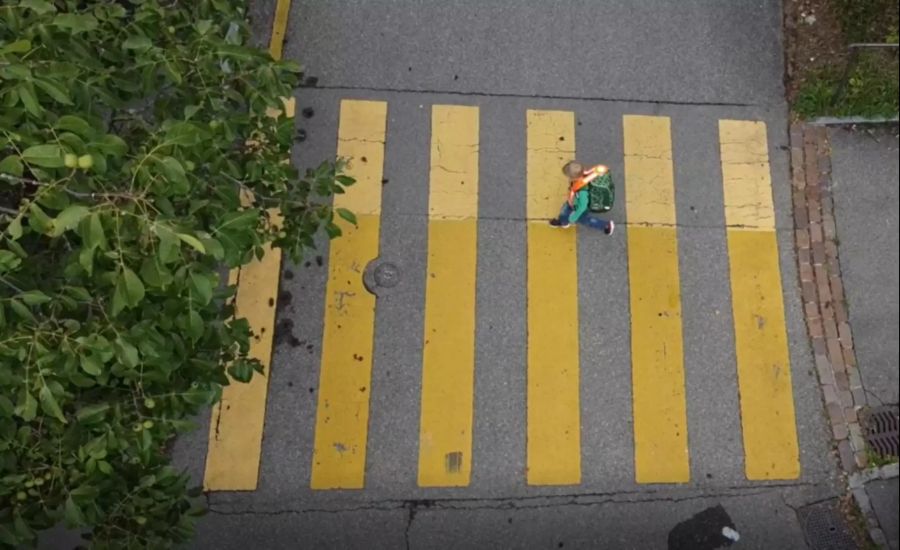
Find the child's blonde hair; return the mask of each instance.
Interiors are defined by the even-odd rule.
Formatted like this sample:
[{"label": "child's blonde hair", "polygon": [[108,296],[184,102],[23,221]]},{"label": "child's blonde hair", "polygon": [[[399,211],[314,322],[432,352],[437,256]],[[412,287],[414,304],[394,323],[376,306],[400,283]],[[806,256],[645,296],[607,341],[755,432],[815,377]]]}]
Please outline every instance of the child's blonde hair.
[{"label": "child's blonde hair", "polygon": [[564,165],[562,169],[564,174],[571,180],[574,180],[582,176],[584,171],[583,165],[575,161],[570,161]]}]

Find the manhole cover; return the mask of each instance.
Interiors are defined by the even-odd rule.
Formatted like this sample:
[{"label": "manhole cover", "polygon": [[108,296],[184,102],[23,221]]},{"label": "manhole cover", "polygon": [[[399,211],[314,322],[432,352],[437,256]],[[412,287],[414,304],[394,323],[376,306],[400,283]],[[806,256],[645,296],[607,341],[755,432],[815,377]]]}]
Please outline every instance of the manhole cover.
[{"label": "manhole cover", "polygon": [[900,408],[896,406],[882,406],[870,410],[865,416],[866,440],[871,450],[883,458],[897,457],[900,450]]},{"label": "manhole cover", "polygon": [[827,501],[800,508],[798,512],[799,520],[809,546],[813,550],[857,550],[857,545],[839,510],[837,501]]},{"label": "manhole cover", "polygon": [[387,262],[378,265],[374,271],[374,279],[377,286],[384,288],[392,288],[398,284],[400,276],[399,268],[394,264]]}]

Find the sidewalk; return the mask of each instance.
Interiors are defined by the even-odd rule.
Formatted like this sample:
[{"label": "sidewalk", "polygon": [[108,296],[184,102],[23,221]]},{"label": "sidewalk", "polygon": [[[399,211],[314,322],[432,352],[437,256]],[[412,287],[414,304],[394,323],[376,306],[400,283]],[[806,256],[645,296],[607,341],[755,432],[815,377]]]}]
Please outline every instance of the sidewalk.
[{"label": "sidewalk", "polygon": [[864,420],[868,412],[898,403],[898,217],[898,173],[898,141],[896,128],[871,130],[803,125],[795,125],[791,130],[794,214],[798,262],[807,327],[812,343],[823,398],[841,466],[848,477],[848,485],[868,523],[873,541],[884,547],[898,549],[898,494],[897,463],[880,467],[871,463],[876,454],[867,446]]}]

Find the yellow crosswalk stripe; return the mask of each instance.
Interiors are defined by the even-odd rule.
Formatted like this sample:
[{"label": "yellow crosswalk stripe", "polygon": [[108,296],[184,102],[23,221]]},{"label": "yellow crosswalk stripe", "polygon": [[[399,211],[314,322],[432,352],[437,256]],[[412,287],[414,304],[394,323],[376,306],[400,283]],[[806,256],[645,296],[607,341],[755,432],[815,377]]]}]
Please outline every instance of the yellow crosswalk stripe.
[{"label": "yellow crosswalk stripe", "polygon": [[[280,280],[281,249],[265,245],[263,258],[252,262],[241,268],[229,270],[228,286],[238,286],[234,302],[236,318],[246,318],[255,335],[250,344],[249,357],[259,360],[264,369],[263,374],[255,374],[249,383],[233,383],[223,388],[221,401],[212,409],[208,438],[208,445],[203,484],[206,491],[251,491],[257,488],[261,454],[261,449],[274,333],[275,303]],[[278,0],[269,51],[273,58],[280,59],[290,0]],[[283,98],[284,110],[268,109],[266,114],[277,119],[282,113],[289,118],[295,117],[295,98]],[[281,210],[272,208],[268,211],[274,223],[281,223]],[[241,200],[244,205],[252,204],[252,195],[242,191]]]},{"label": "yellow crosswalk stripe", "polygon": [[735,334],[735,343],[746,471],[747,478],[753,480],[796,479],[800,471],[798,445],[780,272],[765,124],[759,121],[719,120],[719,131]]},{"label": "yellow crosswalk stripe", "polygon": [[475,334],[479,143],[479,111],[478,107],[435,105],[432,109],[432,128],[428,242],[419,454],[418,485],[425,487],[468,486],[471,472]]},{"label": "yellow crosswalk stripe", "polygon": [[670,119],[656,116],[624,116],[624,134],[626,207],[628,220],[627,242],[630,291],[635,471],[637,483],[676,483],[690,481],[683,360],[682,319]]},{"label": "yellow crosswalk stripe", "polygon": [[573,112],[529,110],[526,115],[527,131],[527,339],[527,482],[531,485],[573,485],[581,482],[578,307],[576,231],[551,228],[546,221],[557,215],[567,192],[568,182],[561,170],[565,163],[575,158],[575,121]]},{"label": "yellow crosswalk stripe", "polygon": [[378,255],[381,206],[381,194],[387,109],[386,102],[345,100],[341,103],[337,155],[350,160],[346,173],[357,180],[344,194],[335,195],[334,208],[347,208],[356,214],[357,226],[339,220],[343,236],[330,242],[329,277],[326,289],[326,303],[311,483],[311,489],[358,489],[364,486],[371,372],[372,364],[375,305],[375,297],[364,288],[362,274],[365,266]]}]

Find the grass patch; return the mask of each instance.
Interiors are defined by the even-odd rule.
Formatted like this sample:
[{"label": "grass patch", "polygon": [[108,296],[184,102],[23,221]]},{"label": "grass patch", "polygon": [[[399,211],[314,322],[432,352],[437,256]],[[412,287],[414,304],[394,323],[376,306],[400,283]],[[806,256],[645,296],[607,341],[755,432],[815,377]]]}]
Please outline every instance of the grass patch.
[{"label": "grass patch", "polygon": [[[846,51],[849,45],[855,43],[897,43],[900,14],[900,0],[815,0],[808,7],[796,7],[799,22],[794,28],[796,33],[793,38],[801,50],[795,52],[796,88],[789,91],[795,113],[804,118],[827,116],[844,117],[853,116],[890,118],[898,115],[900,68],[896,49],[878,48],[857,48],[855,56]],[[809,23],[803,17],[806,11],[815,12],[816,19]]]},{"label": "grass patch", "polygon": [[794,104],[795,111],[803,118],[809,118],[821,116],[839,116],[888,117],[897,115],[900,104],[900,72],[895,51],[861,51],[858,61],[842,88],[843,70],[831,67],[823,69],[811,75],[800,89]]}]

